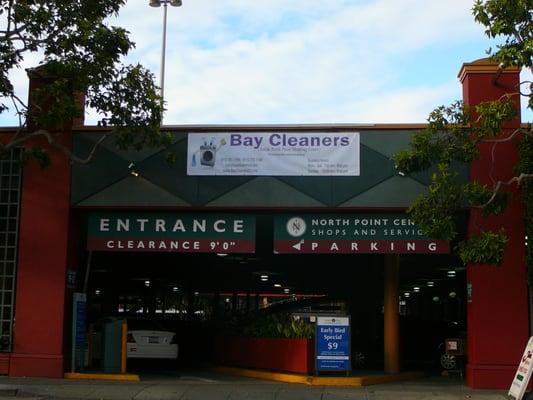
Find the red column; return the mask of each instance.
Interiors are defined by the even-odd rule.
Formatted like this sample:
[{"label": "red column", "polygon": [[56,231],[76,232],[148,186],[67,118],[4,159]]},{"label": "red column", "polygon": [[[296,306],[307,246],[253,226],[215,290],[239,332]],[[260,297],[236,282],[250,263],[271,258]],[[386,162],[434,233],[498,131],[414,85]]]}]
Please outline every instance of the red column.
[{"label": "red column", "polygon": [[69,203],[70,185],[70,169],[63,155],[56,152],[52,154],[52,166],[43,171],[32,162],[24,167],[23,187],[21,207],[18,266],[17,273],[14,343],[10,366],[10,376],[63,377],[63,332],[67,260],[67,255],[70,207]]},{"label": "red column", "polygon": [[[63,377],[64,367],[63,345],[66,279],[70,217],[70,166],[64,153],[50,148],[51,166],[43,170],[32,161],[24,165],[19,227],[19,234],[14,333],[9,376]],[[30,73],[30,102],[32,89],[44,83]],[[63,144],[71,147],[71,134],[67,131],[63,136]],[[27,144],[27,146],[39,145],[47,149],[47,144],[43,141]]]},{"label": "red column", "polygon": [[385,279],[384,286],[384,370],[386,373],[397,374],[400,372],[399,341],[399,278],[400,260],[399,255],[384,255],[384,275]]},{"label": "red column", "polygon": [[[467,268],[467,279],[471,289],[471,296],[467,305],[467,341],[468,349],[467,382],[470,387],[478,388],[507,389],[510,385],[520,357],[529,335],[528,320],[528,296],[526,279],[523,211],[518,193],[515,191],[507,209],[503,215],[496,217],[484,218],[478,210],[472,210],[469,219],[468,236],[485,229],[505,229],[509,238],[503,261],[501,266],[478,265],[469,264]],[[468,64],[464,64],[459,75],[463,88],[463,97],[466,104],[474,105],[480,102],[497,99],[506,93],[515,93],[519,82],[519,70],[514,68],[498,72],[498,66],[485,59]],[[515,143],[505,142],[497,145],[492,156],[493,144],[484,144],[479,147],[481,157],[471,164],[470,178],[489,185],[494,185],[490,175],[492,170],[493,179],[507,182],[513,175],[513,169],[518,157]],[[505,126],[504,136],[520,126],[520,115]],[[513,96],[519,110],[519,96]]]}]

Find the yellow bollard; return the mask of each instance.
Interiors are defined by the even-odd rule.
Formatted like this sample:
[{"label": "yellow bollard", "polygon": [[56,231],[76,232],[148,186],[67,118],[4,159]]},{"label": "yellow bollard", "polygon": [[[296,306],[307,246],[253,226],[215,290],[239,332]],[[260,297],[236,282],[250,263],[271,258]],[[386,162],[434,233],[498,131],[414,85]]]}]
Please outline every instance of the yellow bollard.
[{"label": "yellow bollard", "polygon": [[122,347],[121,354],[121,373],[124,374],[126,373],[127,365],[127,332],[128,332],[126,319],[125,321],[124,319],[122,323],[121,340]]}]

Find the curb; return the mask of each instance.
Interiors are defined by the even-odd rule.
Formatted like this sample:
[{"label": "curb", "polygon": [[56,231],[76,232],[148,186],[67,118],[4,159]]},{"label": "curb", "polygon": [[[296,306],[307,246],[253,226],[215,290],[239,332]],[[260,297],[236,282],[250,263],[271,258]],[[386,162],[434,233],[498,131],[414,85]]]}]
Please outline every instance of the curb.
[{"label": "curb", "polygon": [[241,368],[229,367],[214,367],[213,370],[219,373],[244,377],[268,380],[280,382],[303,384],[314,386],[341,386],[360,387],[372,385],[419,379],[425,376],[420,372],[409,372],[396,374],[370,375],[351,377],[325,377],[293,374]]},{"label": "curb", "polygon": [[65,373],[64,376],[65,379],[80,380],[107,380],[112,381],[135,382],[140,382],[140,376],[136,374],[117,374],[95,373]]}]

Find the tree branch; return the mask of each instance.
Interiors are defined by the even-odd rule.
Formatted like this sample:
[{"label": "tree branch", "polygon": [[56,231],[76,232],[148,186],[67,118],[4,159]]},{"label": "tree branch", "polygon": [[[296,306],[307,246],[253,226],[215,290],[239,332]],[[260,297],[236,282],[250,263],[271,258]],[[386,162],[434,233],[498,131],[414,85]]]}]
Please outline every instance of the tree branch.
[{"label": "tree branch", "polygon": [[[9,40],[11,37],[17,35],[20,39],[20,34],[26,30],[27,25],[23,24],[23,25],[16,27],[18,28],[12,29],[8,28],[7,30],[0,30],[1,35],[3,36],[0,36],[0,41]],[[12,39],[10,40],[14,40],[16,39]]]},{"label": "tree branch", "polygon": [[481,142],[492,143],[496,143],[494,144],[506,142],[511,140],[517,135],[521,133],[527,136],[529,136],[533,137],[533,127],[531,126],[530,125],[529,129],[518,128],[513,131],[510,135],[503,138],[497,139],[482,139]]},{"label": "tree branch", "polygon": [[34,132],[19,136],[20,131],[15,135],[20,137],[5,144],[0,144],[0,148],[5,151],[15,147],[33,138],[44,136],[49,144],[53,147],[63,152],[70,160],[80,164],[86,164],[90,162],[94,156],[99,146],[109,137],[108,133],[102,135],[91,149],[87,157],[83,158],[77,155],[69,148],[56,140],[53,134],[48,131],[43,129],[39,129]]},{"label": "tree branch", "polygon": [[73,153],[70,148],[57,141],[54,137],[49,131],[44,130],[40,130],[35,132],[35,134],[39,134],[45,136],[49,144],[57,149],[61,151],[71,160],[81,164],[86,164],[90,162],[94,156],[97,149],[107,138],[110,134],[103,134],[94,145],[86,158],[82,158]]},{"label": "tree branch", "polygon": [[496,197],[500,190],[502,186],[508,186],[516,182],[519,187],[525,179],[533,179],[533,174],[522,173],[518,176],[516,176],[507,181],[498,181],[495,186],[491,197],[488,201],[481,205],[471,207],[476,208],[483,208],[489,205]]}]

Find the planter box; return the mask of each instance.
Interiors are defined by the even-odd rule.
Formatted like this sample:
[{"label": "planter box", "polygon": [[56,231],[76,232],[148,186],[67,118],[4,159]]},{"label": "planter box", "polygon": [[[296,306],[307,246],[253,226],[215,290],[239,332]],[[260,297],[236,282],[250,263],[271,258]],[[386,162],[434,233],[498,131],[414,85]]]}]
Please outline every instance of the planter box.
[{"label": "planter box", "polygon": [[314,371],[314,341],[306,339],[262,338],[236,337],[220,337],[215,340],[214,353],[215,362],[221,365],[282,371],[307,374]]}]

